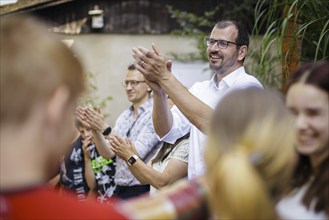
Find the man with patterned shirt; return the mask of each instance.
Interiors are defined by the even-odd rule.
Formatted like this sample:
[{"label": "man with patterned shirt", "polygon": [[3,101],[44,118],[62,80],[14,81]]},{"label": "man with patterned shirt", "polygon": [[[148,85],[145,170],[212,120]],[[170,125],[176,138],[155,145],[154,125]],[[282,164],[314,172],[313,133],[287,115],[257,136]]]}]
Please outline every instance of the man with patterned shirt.
[{"label": "man with patterned shirt", "polygon": [[[136,69],[134,65],[130,65],[123,84],[125,88],[128,99],[132,104],[129,108],[122,113],[118,118],[113,129],[113,133],[118,137],[123,138],[128,138],[134,145],[135,153],[132,157],[125,161],[120,158],[117,158],[117,165],[114,180],[115,180],[116,188],[114,195],[120,198],[125,199],[137,196],[149,191],[150,187],[149,185],[142,185],[133,175],[129,170],[128,166],[133,164],[138,158],[146,162],[155,154],[159,146],[159,142],[153,127],[152,120],[152,113],[153,103],[150,94],[151,90],[146,83],[143,75]],[[78,108],[76,114],[78,119],[91,129],[93,132],[95,144],[99,153],[106,159],[112,158],[114,154],[111,148],[102,134],[102,130],[104,121],[99,114],[90,107]]]}]

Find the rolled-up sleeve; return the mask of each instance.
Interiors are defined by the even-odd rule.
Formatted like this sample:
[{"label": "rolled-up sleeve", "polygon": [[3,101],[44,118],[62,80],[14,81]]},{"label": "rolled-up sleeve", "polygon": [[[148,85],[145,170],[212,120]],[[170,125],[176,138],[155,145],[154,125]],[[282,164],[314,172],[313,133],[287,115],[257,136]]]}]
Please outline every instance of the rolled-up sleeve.
[{"label": "rolled-up sleeve", "polygon": [[[173,116],[173,124],[171,129],[167,134],[162,137],[158,137],[160,141],[164,141],[173,144],[175,143],[177,139],[183,136],[189,132],[191,128],[192,124],[190,122],[177,107],[176,105],[171,108],[171,112]],[[190,92],[197,97],[196,94],[202,90],[202,84],[200,83],[196,83],[189,89],[189,93]]]},{"label": "rolled-up sleeve", "polygon": [[158,135],[159,140],[162,141],[169,142],[167,143],[173,144],[175,143],[177,139],[183,136],[189,132],[191,127],[191,123],[189,121],[181,112],[175,105],[171,110],[173,117],[173,125],[171,129],[166,135],[161,138]]}]

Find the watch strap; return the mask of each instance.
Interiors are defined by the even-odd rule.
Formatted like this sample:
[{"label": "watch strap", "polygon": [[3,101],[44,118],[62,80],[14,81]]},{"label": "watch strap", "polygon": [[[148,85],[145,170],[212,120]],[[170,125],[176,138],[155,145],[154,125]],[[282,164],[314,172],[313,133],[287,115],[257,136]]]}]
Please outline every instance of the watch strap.
[{"label": "watch strap", "polygon": [[111,132],[111,127],[108,127],[101,133],[106,136],[110,134]]}]

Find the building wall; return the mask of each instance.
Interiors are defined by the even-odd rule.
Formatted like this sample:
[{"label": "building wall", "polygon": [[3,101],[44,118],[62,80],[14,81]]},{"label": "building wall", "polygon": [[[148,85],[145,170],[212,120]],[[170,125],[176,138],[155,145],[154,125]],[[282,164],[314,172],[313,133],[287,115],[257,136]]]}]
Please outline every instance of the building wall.
[{"label": "building wall", "polygon": [[[169,58],[171,53],[188,53],[197,51],[195,41],[184,38],[179,38],[168,35],[126,35],[104,34],[84,34],[82,35],[59,35],[63,39],[72,39],[74,42],[72,47],[84,63],[86,71],[91,72],[96,77],[92,78],[97,89],[92,96],[97,98],[96,102],[104,99],[108,96],[112,97],[104,110],[107,116],[106,120],[113,127],[116,119],[123,110],[127,109],[130,105],[126,97],[125,91],[121,84],[124,79],[128,65],[133,62],[132,53],[132,48],[138,46],[142,46],[150,48],[153,41],[161,52]],[[207,64],[197,62],[195,63],[183,63],[175,62],[173,66],[173,71],[186,87],[190,87],[193,82],[209,78],[209,73],[204,71],[207,67]]]}]

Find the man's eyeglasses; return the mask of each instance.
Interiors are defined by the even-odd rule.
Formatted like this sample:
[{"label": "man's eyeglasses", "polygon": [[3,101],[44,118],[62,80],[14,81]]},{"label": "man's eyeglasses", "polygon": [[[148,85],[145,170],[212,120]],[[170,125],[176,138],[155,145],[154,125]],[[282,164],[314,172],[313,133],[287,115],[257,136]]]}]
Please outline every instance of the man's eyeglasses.
[{"label": "man's eyeglasses", "polygon": [[210,38],[208,38],[207,36],[206,41],[207,46],[213,46],[216,42],[217,44],[217,46],[221,49],[226,49],[230,43],[233,44],[237,45],[238,46],[243,46],[241,45],[240,45],[234,42],[223,40],[217,40]]},{"label": "man's eyeglasses", "polygon": [[137,85],[142,82],[146,82],[147,81],[143,81],[129,80],[125,80],[127,81],[123,81],[122,84],[125,88],[130,84],[132,87],[138,86]]}]

